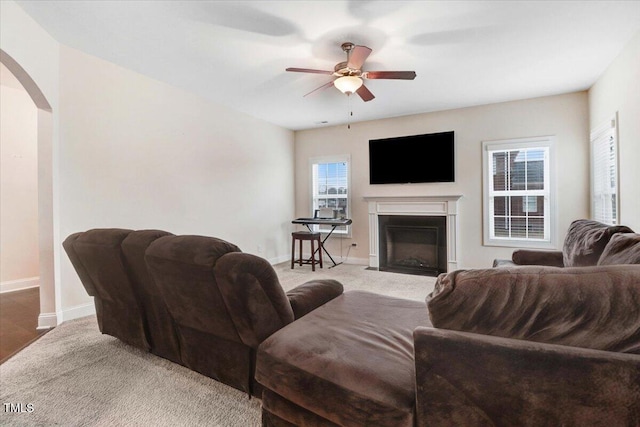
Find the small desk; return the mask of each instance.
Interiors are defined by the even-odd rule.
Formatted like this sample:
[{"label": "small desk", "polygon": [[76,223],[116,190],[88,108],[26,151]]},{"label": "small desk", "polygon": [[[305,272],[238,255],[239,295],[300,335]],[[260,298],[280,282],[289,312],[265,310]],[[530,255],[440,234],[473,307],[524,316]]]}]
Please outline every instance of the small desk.
[{"label": "small desk", "polygon": [[347,226],[352,224],[352,219],[333,219],[311,218],[298,218],[292,221],[293,224],[300,224],[306,226],[312,232],[311,225],[329,225],[332,227],[322,241],[322,249],[332,262],[333,266],[328,267],[330,268],[334,267],[342,263],[336,263],[335,261],[327,250],[324,243],[338,226]]}]

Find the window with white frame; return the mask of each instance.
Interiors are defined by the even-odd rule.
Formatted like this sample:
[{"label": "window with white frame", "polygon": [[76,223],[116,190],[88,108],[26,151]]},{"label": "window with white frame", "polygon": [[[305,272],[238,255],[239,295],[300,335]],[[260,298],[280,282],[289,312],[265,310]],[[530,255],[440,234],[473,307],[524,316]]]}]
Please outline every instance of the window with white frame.
[{"label": "window with white frame", "polygon": [[555,242],[554,229],[555,220],[553,150],[553,136],[483,142],[484,245],[496,246],[552,248]]},{"label": "window with white frame", "polygon": [[592,168],[591,175],[591,209],[592,219],[611,225],[618,224],[618,164],[617,141],[617,121],[615,117],[591,131],[591,164]]},{"label": "window with white frame", "polygon": [[[311,179],[312,188],[311,189],[311,216],[314,216],[316,210],[326,208],[334,210],[336,218],[350,218],[350,155],[341,155],[339,156],[334,156],[310,159]],[[340,226],[333,232],[339,234],[348,234],[349,230],[349,226]],[[324,232],[328,232],[332,226],[322,225],[316,225],[313,229]]]}]

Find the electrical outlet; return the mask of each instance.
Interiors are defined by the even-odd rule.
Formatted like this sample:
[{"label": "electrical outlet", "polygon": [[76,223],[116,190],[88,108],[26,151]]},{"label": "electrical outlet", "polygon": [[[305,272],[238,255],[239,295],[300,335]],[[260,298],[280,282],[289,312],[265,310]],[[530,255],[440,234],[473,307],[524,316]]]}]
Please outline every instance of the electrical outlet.
[{"label": "electrical outlet", "polygon": [[355,242],[350,245],[353,247],[357,247],[357,242],[356,244]]},{"label": "electrical outlet", "polygon": [[263,252],[263,248],[262,245],[257,245],[257,251],[258,253],[262,253]]}]

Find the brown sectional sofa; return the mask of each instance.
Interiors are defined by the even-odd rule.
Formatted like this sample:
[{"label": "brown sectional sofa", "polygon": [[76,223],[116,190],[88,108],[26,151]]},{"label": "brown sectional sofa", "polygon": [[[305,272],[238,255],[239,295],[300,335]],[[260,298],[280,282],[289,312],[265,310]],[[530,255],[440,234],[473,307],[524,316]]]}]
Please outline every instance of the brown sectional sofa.
[{"label": "brown sectional sofa", "polygon": [[[620,225],[613,226],[586,219],[580,219],[572,222],[567,232],[562,251],[526,249],[519,249],[514,251],[511,260],[494,260],[493,267],[508,267],[522,265],[542,265],[560,267],[570,267],[593,266],[598,264],[610,241],[614,236],[618,237],[622,234],[629,236],[634,236],[633,230],[626,226]],[[611,245],[606,256],[601,263],[613,263],[610,258],[618,252],[623,252],[629,258],[619,263],[628,264],[633,263],[634,259],[640,260],[640,249],[630,250],[628,248]]]},{"label": "brown sectional sofa", "polygon": [[426,304],[362,292],[347,292],[270,336],[259,346],[256,378],[263,386],[263,426],[534,426],[549,425],[582,426],[587,425],[640,426],[640,264],[567,268],[528,266],[506,269],[463,270],[441,275]]},{"label": "brown sectional sofa", "polygon": [[[633,265],[640,250],[639,236],[622,227],[614,229],[587,221],[578,221],[571,232],[573,243],[567,245],[577,257],[591,258],[594,245],[600,248],[593,266],[582,267],[530,265],[458,271],[440,275],[425,304],[358,291],[346,292],[302,319],[277,331],[259,346],[255,379],[263,385],[262,418],[264,427],[319,426],[520,426],[562,425],[640,426],[640,265]],[[585,236],[583,241],[574,238],[581,233]]]},{"label": "brown sectional sofa", "polygon": [[255,396],[261,397],[261,389],[254,379],[256,349],[260,342],[277,330],[291,323],[342,293],[343,289],[340,283],[330,280],[308,282],[285,294],[271,265],[264,259],[242,252],[235,245],[216,238],[200,236],[178,236],[158,230],[95,229],[70,235],[64,242],[63,246],[89,295],[93,296],[100,331],[118,338],[126,343],[183,365]]},{"label": "brown sectional sofa", "polygon": [[507,268],[460,270],[440,275],[425,303],[359,291],[342,292],[342,285],[334,281],[312,281],[284,294],[272,267],[263,259],[243,253],[231,243],[203,236],[176,236],[162,231],[105,229],[73,234],[63,244],[88,293],[94,297],[101,331],[262,398],[262,424],[267,427],[316,426],[499,426],[582,425],[640,426],[640,264],[640,236],[621,228],[617,232],[581,220],[571,236],[583,233],[585,241],[574,240],[575,256],[591,255],[595,242],[602,247],[595,265],[583,267],[510,264]]}]

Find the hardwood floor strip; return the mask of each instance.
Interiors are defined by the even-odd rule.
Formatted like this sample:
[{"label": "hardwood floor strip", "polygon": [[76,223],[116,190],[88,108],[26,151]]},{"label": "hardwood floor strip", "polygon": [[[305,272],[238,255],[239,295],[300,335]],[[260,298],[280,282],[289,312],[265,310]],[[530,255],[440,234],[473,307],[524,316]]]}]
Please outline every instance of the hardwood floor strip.
[{"label": "hardwood floor strip", "polygon": [[37,321],[39,313],[39,288],[30,288],[30,289],[0,294],[0,364],[1,364],[45,334],[49,330],[37,330]]}]

